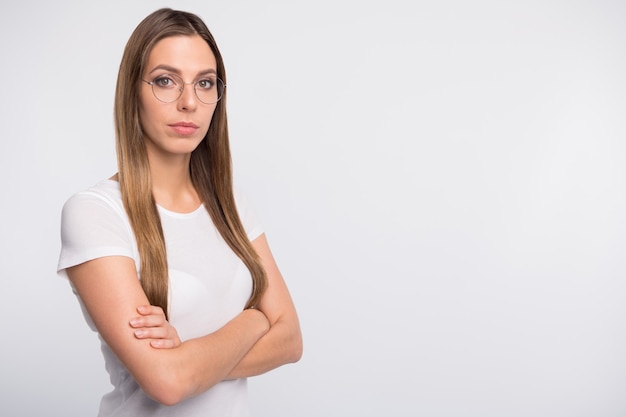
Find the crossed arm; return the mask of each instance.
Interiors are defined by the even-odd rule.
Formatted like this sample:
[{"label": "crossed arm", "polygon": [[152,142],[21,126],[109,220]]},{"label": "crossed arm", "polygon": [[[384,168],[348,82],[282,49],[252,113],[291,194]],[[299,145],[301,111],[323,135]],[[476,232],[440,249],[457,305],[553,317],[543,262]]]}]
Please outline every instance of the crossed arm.
[{"label": "crossed arm", "polygon": [[[302,341],[297,314],[286,286],[269,248],[264,234],[252,242],[260,257],[268,277],[268,287],[256,309],[244,310],[216,332],[181,343],[174,329],[165,322],[161,310],[150,306],[137,278],[133,261],[125,257],[108,257],[95,259],[68,269],[68,275],[103,338],[124,364],[146,393],[161,404],[172,405],[207,390],[222,380],[261,374],[284,364],[298,361],[302,353]],[[157,349],[153,347],[171,347],[168,349]],[[135,334],[138,329],[142,334]]]}]

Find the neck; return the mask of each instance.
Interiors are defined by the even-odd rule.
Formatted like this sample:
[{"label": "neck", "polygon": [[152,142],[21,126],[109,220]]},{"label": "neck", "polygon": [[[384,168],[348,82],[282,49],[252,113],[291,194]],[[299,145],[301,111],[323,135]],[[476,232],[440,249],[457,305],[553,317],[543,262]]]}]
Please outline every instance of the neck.
[{"label": "neck", "polygon": [[152,186],[152,192],[157,204],[171,211],[184,213],[194,211],[201,203],[200,199],[192,183],[189,170],[191,154],[173,155],[165,155],[153,152],[148,149],[148,156],[150,167]]}]

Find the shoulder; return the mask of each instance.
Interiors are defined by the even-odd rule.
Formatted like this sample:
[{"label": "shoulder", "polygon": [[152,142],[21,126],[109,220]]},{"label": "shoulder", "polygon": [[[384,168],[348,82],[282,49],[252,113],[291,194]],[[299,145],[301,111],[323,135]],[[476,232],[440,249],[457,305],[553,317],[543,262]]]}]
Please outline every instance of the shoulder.
[{"label": "shoulder", "polygon": [[248,205],[249,203],[245,194],[242,189],[236,186],[233,186],[233,196],[238,209],[240,209]]},{"label": "shoulder", "polygon": [[59,266],[59,270],[99,257],[117,255],[126,256],[135,258],[136,252],[133,232],[124,209],[118,184],[114,181],[102,181],[92,187],[74,194],[64,204],[61,217],[61,241],[62,245]]},{"label": "shoulder", "polygon": [[109,206],[112,208],[123,207],[119,185],[116,181],[108,180],[103,180],[93,186],[72,195],[65,203],[63,207],[64,211],[72,209],[78,209],[85,208],[96,205],[104,205]]},{"label": "shoulder", "polygon": [[128,230],[129,222],[122,201],[118,182],[109,180],[104,180],[85,190],[76,193],[69,198],[63,206],[61,220],[62,236],[83,235],[88,234],[100,229],[111,230],[123,235]]},{"label": "shoulder", "polygon": [[118,219],[116,221],[127,222],[127,217],[122,200],[119,185],[116,181],[108,180],[104,180],[87,189],[79,192],[71,196],[63,205],[61,220],[63,226],[69,222],[73,223],[86,221],[90,222],[99,221],[106,219]]},{"label": "shoulder", "polygon": [[235,186],[233,190],[234,199],[237,207],[237,211],[246,232],[250,241],[255,239],[265,231],[259,219],[253,206],[242,189]]}]

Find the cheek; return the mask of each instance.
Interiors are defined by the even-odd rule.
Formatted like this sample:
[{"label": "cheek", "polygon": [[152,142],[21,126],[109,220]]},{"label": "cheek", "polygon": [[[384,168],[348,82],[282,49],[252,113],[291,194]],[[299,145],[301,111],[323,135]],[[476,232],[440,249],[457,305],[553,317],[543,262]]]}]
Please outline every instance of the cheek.
[{"label": "cheek", "polygon": [[207,121],[208,119],[210,125],[215,115],[217,106],[215,105],[208,109],[207,108],[206,116],[205,116]]},{"label": "cheek", "polygon": [[147,117],[147,113],[142,106],[140,106],[139,113],[139,123],[143,133],[145,135],[149,134],[149,118]]},{"label": "cheek", "polygon": [[205,115],[204,116],[204,120],[208,121],[204,127],[203,138],[207,134],[210,128],[212,123],[214,122],[213,118],[215,115],[215,108],[212,109],[207,111]]},{"label": "cheek", "polygon": [[139,109],[139,115],[140,125],[144,133],[148,135],[155,132],[153,132],[156,127],[155,121],[158,120],[158,109],[155,109],[154,106],[140,102]]}]

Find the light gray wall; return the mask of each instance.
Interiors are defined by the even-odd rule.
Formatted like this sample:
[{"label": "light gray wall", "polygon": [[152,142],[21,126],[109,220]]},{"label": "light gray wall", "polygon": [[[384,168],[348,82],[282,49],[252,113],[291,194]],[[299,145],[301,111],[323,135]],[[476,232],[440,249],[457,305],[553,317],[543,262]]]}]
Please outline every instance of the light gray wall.
[{"label": "light gray wall", "polygon": [[[338,416],[623,417],[626,413],[626,215],[626,5],[620,1],[452,1],[438,2],[323,0],[308,2],[268,1],[178,1],[174,6],[203,16],[219,42],[227,65],[231,135],[236,179],[256,206],[299,311],[306,341],[302,362],[250,380],[254,416]],[[11,2],[0,5],[0,99],[3,285],[0,294],[0,416],[95,416],[100,396],[109,388],[95,335],[88,330],[66,282],[55,276],[60,208],[70,195],[115,172],[111,98],[124,43],[139,20],[166,2],[147,0],[95,2],[65,0]]]}]

